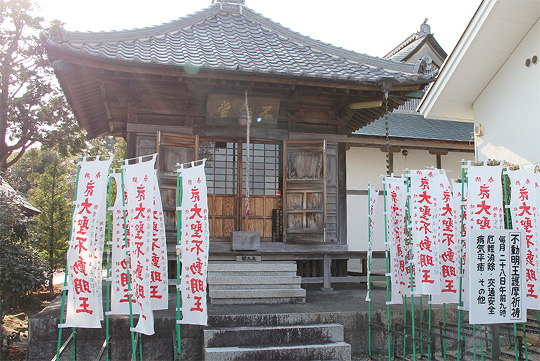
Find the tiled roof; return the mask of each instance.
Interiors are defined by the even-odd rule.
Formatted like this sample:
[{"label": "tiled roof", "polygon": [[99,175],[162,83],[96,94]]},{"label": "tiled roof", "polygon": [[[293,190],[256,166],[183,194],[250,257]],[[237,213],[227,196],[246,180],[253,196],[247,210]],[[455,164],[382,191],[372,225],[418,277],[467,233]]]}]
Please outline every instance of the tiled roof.
[{"label": "tiled roof", "polygon": [[393,77],[397,82],[409,84],[426,83],[433,78],[433,74],[422,75],[414,72],[414,65],[353,52],[306,37],[280,25],[242,5],[237,5],[217,3],[199,12],[162,25],[141,29],[93,33],[69,32],[60,27],[53,28],[49,38],[43,37],[48,50],[57,49],[88,56],[117,61],[164,66],[194,66],[209,70],[257,73],[291,77],[335,79],[360,83],[380,83],[383,77]]},{"label": "tiled roof", "polygon": [[[395,112],[388,114],[389,122],[389,135],[393,138],[398,138],[463,142],[470,142],[473,131],[474,123],[430,119],[426,119],[422,116],[418,114],[410,114]],[[381,117],[372,123],[354,132],[353,135],[372,136],[385,136],[385,118]]]},{"label": "tiled roof", "polygon": [[29,215],[36,215],[41,213],[41,211],[28,202],[23,196],[16,191],[0,176],[0,193],[7,194],[12,194],[15,202],[21,207],[23,211]]}]

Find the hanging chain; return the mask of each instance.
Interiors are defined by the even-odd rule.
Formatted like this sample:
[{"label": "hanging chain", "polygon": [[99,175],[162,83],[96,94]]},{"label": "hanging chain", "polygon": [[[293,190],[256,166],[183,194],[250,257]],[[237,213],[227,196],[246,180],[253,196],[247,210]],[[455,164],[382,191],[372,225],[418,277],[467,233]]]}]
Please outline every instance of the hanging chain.
[{"label": "hanging chain", "polygon": [[246,179],[245,186],[246,190],[245,203],[245,211],[246,219],[249,219],[250,208],[249,199],[250,194],[249,191],[249,185],[250,163],[250,130],[251,118],[247,95],[248,93],[246,88],[245,93],[245,99],[246,121],[246,148],[247,146],[246,153]]}]

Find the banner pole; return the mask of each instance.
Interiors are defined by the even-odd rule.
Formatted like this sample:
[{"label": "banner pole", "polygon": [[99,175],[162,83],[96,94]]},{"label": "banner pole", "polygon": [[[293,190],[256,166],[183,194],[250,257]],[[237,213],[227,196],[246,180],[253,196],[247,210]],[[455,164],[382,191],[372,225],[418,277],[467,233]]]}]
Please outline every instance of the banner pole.
[{"label": "banner pole", "polygon": [[[67,282],[68,273],[68,269],[67,254],[66,257],[66,263],[64,279],[62,295],[62,301],[60,317],[60,323],[58,324],[63,324],[64,322],[65,303]],[[77,170],[75,188],[73,203],[72,212],[72,220],[75,213],[75,203],[77,200],[77,196],[78,186],[80,171],[80,164],[77,165]],[[59,328],[56,356],[56,360],[59,360],[60,354],[61,343],[62,333],[62,328]],[[70,232],[68,240],[71,240],[73,229],[73,223],[71,222],[70,228]],[[73,336],[74,334],[74,330],[72,330]],[[83,159],[79,159],[79,163],[80,161]]]},{"label": "banner pole", "polygon": [[429,299],[429,311],[428,318],[429,326],[428,324],[429,339],[430,341],[428,345],[428,361],[431,360],[432,342],[432,307],[431,300],[432,302],[432,297],[430,294]]},{"label": "banner pole", "polygon": [[445,336],[443,339],[443,357],[444,361],[448,360],[447,359],[447,344],[446,340],[447,330],[446,331],[447,324],[446,315],[446,303],[443,303],[443,335]]},{"label": "banner pole", "polygon": [[460,255],[459,288],[458,318],[458,340],[457,361],[460,361],[461,353],[461,326],[463,314],[463,302],[462,298],[463,284],[463,264],[465,261],[463,258],[463,248],[465,229],[464,219],[465,213],[464,203],[465,197],[465,175],[464,160],[462,163],[462,186],[461,209],[461,228]]},{"label": "banner pole", "polygon": [[[409,192],[410,192],[410,177],[407,177],[407,207],[408,213],[406,221],[407,226],[408,238],[408,258],[410,270],[411,294],[411,307],[412,329],[412,340],[413,356],[413,360],[416,361],[416,341],[415,337],[416,335],[415,324],[415,320],[414,291],[413,268],[412,256],[411,253],[412,252],[411,247],[412,239],[410,227],[411,227],[411,200]],[[409,173],[407,170],[407,176]]]},{"label": "banner pole", "polygon": [[370,275],[371,273],[371,235],[371,187],[368,183],[368,252],[367,256],[368,260],[367,286],[368,300],[368,326],[369,358],[372,359],[372,347],[371,343],[372,337],[372,321],[371,298],[371,283],[370,285],[371,279]]},{"label": "banner pole", "polygon": [[180,299],[181,301],[180,289],[181,257],[181,244],[182,214],[180,208],[182,205],[182,178],[179,171],[181,166],[177,163],[177,196],[176,200],[177,208],[176,214],[177,232],[176,261],[177,259],[177,272],[176,289],[177,293],[176,304],[176,331],[177,353],[176,357],[180,360],[181,350],[181,336],[180,313]]},{"label": "banner pole", "polygon": [[110,332],[109,313],[111,310],[110,297],[110,293],[112,285],[111,278],[111,271],[110,266],[111,262],[112,242],[111,232],[112,224],[112,212],[110,208],[112,204],[112,179],[109,174],[108,202],[107,219],[108,226],[107,239],[106,245],[108,249],[107,252],[107,262],[106,266],[107,282],[106,304],[108,308],[108,312],[105,313],[106,319],[106,338],[105,342],[106,361],[110,360],[109,359],[110,347]]},{"label": "banner pole", "polygon": [[386,185],[383,180],[383,194],[385,226],[385,251],[386,281],[386,296],[387,304],[386,302],[387,320],[387,330],[388,352],[388,360],[392,359],[391,358],[391,328],[390,305],[389,306],[390,299],[389,289],[390,287],[390,268],[389,259],[388,234],[387,214],[386,193]]},{"label": "banner pole", "polygon": [[[509,208],[506,206],[510,204],[509,195],[507,189],[507,185],[506,176],[507,170],[506,168],[502,170],[503,185],[504,197],[503,204],[505,211],[505,229],[511,229],[510,225],[511,223],[511,217]],[[518,360],[518,356],[519,350],[518,352],[517,331],[517,325],[518,324],[514,323],[514,332],[515,344],[516,360]],[[526,335],[526,331],[525,324],[523,324],[523,335],[525,352],[526,360],[528,360],[527,350]]]},{"label": "banner pole", "polygon": [[135,339],[135,332],[132,330],[134,326],[132,304],[131,286],[130,271],[130,263],[129,246],[127,234],[127,223],[126,214],[125,195],[124,168],[121,168],[121,194],[123,214],[124,235],[126,263],[127,282],[128,288],[128,298],[130,317],[130,328],[132,348],[132,360],[137,360],[136,352],[137,354]]},{"label": "banner pole", "polygon": [[404,311],[403,315],[404,315],[403,319],[403,323],[404,331],[403,329],[404,334],[403,339],[403,359],[405,359],[406,355],[407,334],[407,297],[405,294],[403,297]]},{"label": "banner pole", "polygon": [[420,296],[420,328],[419,335],[421,340],[420,342],[420,346],[421,358],[425,357],[424,356],[424,345],[423,338],[424,340],[423,326],[424,328],[423,321],[423,296]]},{"label": "banner pole", "polygon": [[476,326],[474,323],[473,328],[473,348],[474,352],[473,357],[473,361],[476,361],[477,357],[476,346]]}]

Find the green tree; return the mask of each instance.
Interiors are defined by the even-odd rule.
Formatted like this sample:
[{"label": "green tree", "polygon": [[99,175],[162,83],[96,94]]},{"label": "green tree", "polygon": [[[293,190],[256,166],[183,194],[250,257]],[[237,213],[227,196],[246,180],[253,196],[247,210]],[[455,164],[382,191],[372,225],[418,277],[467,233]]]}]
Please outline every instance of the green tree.
[{"label": "green tree", "polygon": [[33,144],[40,143],[46,146],[56,146],[65,155],[78,153],[85,145],[84,137],[55,81],[53,71],[45,55],[45,51],[39,40],[39,32],[43,30],[43,18],[34,15],[36,5],[30,0],[0,0],[0,172],[4,171],[17,162]]},{"label": "green tree", "polygon": [[35,185],[29,192],[32,202],[42,213],[37,216],[37,220],[33,229],[37,237],[37,245],[48,264],[48,274],[50,291],[53,292],[53,287],[52,280],[54,272],[65,265],[65,256],[67,249],[70,229],[72,206],[71,200],[68,196],[69,186],[68,178],[70,173],[69,163],[60,161],[58,154],[52,160],[52,162],[45,167],[43,174],[34,174],[32,178]]},{"label": "green tree", "polygon": [[31,180],[33,174],[43,174],[47,165],[51,163],[56,156],[57,158],[57,154],[54,150],[42,148],[42,149],[34,147],[30,149],[20,158],[18,162],[14,164],[5,172],[4,177],[13,188],[26,197],[29,191],[33,187]]},{"label": "green tree", "polygon": [[14,198],[14,194],[0,191],[0,305],[0,324],[4,313],[8,309],[15,306],[25,297],[28,292],[38,290],[44,283],[46,279],[45,274],[45,265],[38,253],[32,247],[33,241],[28,232],[28,224],[31,220],[22,213]]}]

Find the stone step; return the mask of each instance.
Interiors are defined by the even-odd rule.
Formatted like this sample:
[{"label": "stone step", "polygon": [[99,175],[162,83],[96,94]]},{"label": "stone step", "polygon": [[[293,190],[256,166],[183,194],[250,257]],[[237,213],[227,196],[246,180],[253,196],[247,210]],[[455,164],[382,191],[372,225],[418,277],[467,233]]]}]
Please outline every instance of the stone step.
[{"label": "stone step", "polygon": [[243,289],[214,290],[210,288],[209,291],[209,295],[212,299],[217,298],[243,299],[248,298],[264,298],[295,297],[306,297],[306,290],[301,288],[295,289],[247,289],[249,290]]},{"label": "stone step", "polygon": [[305,345],[310,344],[317,344],[339,342],[344,341],[344,329],[343,325],[335,323],[327,324],[296,325],[262,326],[232,327],[204,329],[204,347],[225,347],[233,345],[242,347],[256,345],[261,346],[282,345],[301,344]]},{"label": "stone step", "polygon": [[[300,284],[254,284],[250,285],[249,283],[245,285],[241,285],[242,290],[277,289],[275,288],[284,289],[298,289],[300,286]],[[235,290],[239,289],[239,285],[235,284],[226,285],[216,284],[209,284],[209,289],[218,290]]]},{"label": "stone step", "polygon": [[227,275],[215,274],[213,273],[208,275],[208,285],[242,285],[246,287],[250,285],[283,285],[287,284],[296,285],[300,286],[301,282],[301,276],[279,276],[271,275],[273,276],[261,275],[263,276],[255,275]]},{"label": "stone step", "polygon": [[264,298],[253,298],[235,299],[227,298],[221,299],[217,298],[211,299],[211,305],[236,305],[259,304],[289,304],[306,303],[306,297],[274,297],[270,298],[266,297]]},{"label": "stone step", "polygon": [[294,272],[296,275],[297,267],[296,262],[209,262],[208,267],[208,272],[262,272],[260,271],[269,272]]},{"label": "stone step", "polygon": [[246,270],[232,270],[227,271],[209,271],[208,274],[209,277],[217,276],[218,277],[233,277],[237,276],[248,277],[280,277],[296,277],[296,271],[272,271],[272,272],[265,270],[260,271]]},{"label": "stone step", "polygon": [[226,347],[204,348],[204,356],[206,361],[246,360],[330,360],[351,361],[351,346],[344,342],[334,342],[336,343],[304,345],[273,346],[265,347]]}]

